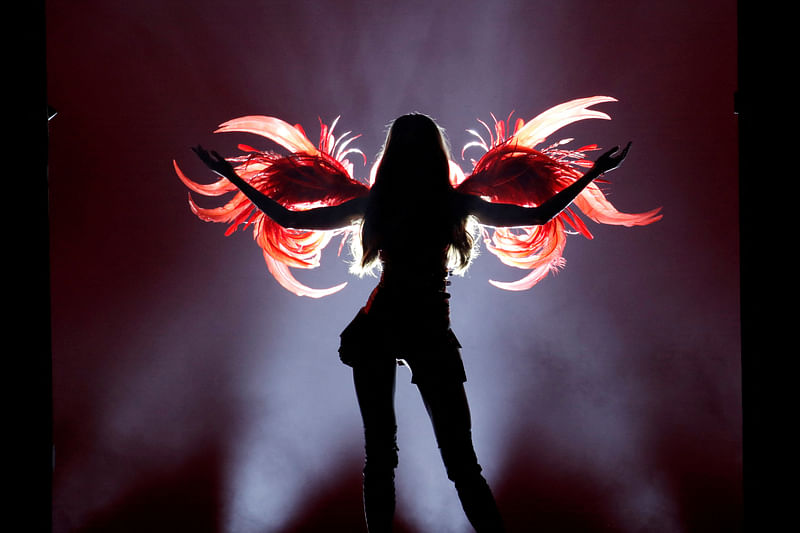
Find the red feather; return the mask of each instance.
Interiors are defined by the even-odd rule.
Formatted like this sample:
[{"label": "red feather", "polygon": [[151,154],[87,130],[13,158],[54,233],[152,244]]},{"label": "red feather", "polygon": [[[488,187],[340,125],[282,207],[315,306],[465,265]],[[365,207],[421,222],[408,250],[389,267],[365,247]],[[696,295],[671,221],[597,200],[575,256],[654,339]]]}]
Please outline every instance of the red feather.
[{"label": "red feather", "polygon": [[[573,139],[564,139],[541,148],[547,137],[567,124],[590,118],[610,119],[609,115],[588,108],[596,104],[615,101],[612,97],[598,96],[570,101],[556,106],[527,121],[517,118],[511,127],[513,112],[505,121],[494,119],[494,128],[479,120],[489,137],[488,142],[475,130],[467,130],[477,139],[465,145],[462,151],[476,147],[486,151],[467,177],[455,161],[450,163],[450,182],[458,191],[483,197],[493,202],[511,203],[523,206],[538,206],[584,175],[580,169],[591,168],[594,163],[585,156],[587,152],[598,150],[597,144],[588,144],[576,149],[564,148]],[[216,132],[244,132],[262,136],[288,150],[288,155],[259,150],[243,143],[237,146],[245,154],[230,158],[238,175],[258,190],[289,209],[299,210],[336,205],[368,194],[371,185],[354,180],[349,155],[357,155],[367,164],[363,151],[347,147],[356,137],[347,132],[337,139],[333,134],[338,118],[329,126],[320,121],[320,135],[317,148],[313,145],[300,125],[291,125],[275,117],[246,116],[223,123]],[[638,214],[620,213],[607,199],[596,183],[608,183],[598,179],[583,190],[570,207],[545,225],[525,228],[481,228],[489,251],[505,264],[531,272],[515,282],[489,282],[505,290],[526,290],[566,264],[563,255],[568,227],[589,239],[594,238],[577,211],[598,223],[629,226],[650,224],[660,219],[659,208]],[[193,192],[212,197],[234,192],[234,196],[220,208],[202,208],[189,196],[190,209],[201,220],[229,224],[226,235],[253,225],[253,237],[261,249],[269,271],[284,288],[298,295],[318,298],[341,290],[346,283],[323,289],[313,289],[302,284],[291,274],[291,268],[315,268],[319,266],[322,252],[334,235],[343,234],[343,240],[352,232],[352,228],[330,231],[286,229],[269,219],[225,177],[206,185],[190,181],[174,163],[178,178]],[[377,162],[370,171],[370,184],[374,179]]]},{"label": "red feather", "polygon": [[[488,143],[476,131],[469,131],[480,140],[466,144],[465,148],[482,147],[487,151],[474,165],[473,172],[457,185],[457,191],[479,195],[493,202],[511,203],[523,206],[538,206],[584,175],[577,167],[590,168],[595,164],[584,156],[586,152],[598,150],[597,144],[587,144],[576,150],[563,149],[572,139],[565,139],[542,149],[537,149],[553,132],[573,122],[589,118],[611,119],[606,113],[587,109],[593,105],[616,100],[609,97],[599,96],[570,101],[547,110],[528,122],[516,121],[512,135],[506,138],[506,123],[496,120],[493,130],[480,121],[490,133]],[[573,208],[568,208],[551,221],[541,226],[513,231],[503,228],[494,229],[492,236],[488,238],[488,229],[484,228],[485,242],[489,250],[507,265],[532,270],[528,275],[515,282],[508,283],[491,281],[493,285],[509,290],[526,290],[552,272],[564,265],[563,251],[566,240],[565,224],[591,240],[592,234]],[[659,208],[640,214],[620,213],[606,198],[595,183],[591,183],[574,201],[574,206],[595,222],[628,226],[649,224],[660,219]]]},{"label": "red feather", "polygon": [[[217,132],[247,132],[261,135],[289,149],[291,153],[287,155],[258,150],[248,145],[238,145],[246,155],[229,158],[238,174],[253,187],[289,209],[301,210],[319,206],[332,206],[368,194],[369,187],[353,179],[350,173],[351,163],[346,159],[349,154],[363,154],[355,149],[343,150],[348,141],[341,142],[347,134],[337,140],[333,135],[334,124],[330,127],[321,122],[320,148],[315,149],[299,126],[292,126],[274,117],[243,117],[224,123]],[[231,200],[221,207],[208,209],[199,207],[190,197],[190,208],[201,220],[231,224],[224,235],[230,235],[242,225],[246,228],[252,224],[255,242],[262,248],[268,269],[281,285],[295,294],[318,298],[342,289],[346,283],[325,289],[313,289],[302,284],[291,275],[290,268],[315,268],[319,266],[322,251],[334,235],[349,230],[325,231],[300,230],[283,228],[259,211],[244,194],[237,192]],[[236,190],[235,185],[220,177],[214,184],[202,185],[188,179],[175,164],[175,171],[183,183],[193,191],[206,196],[217,196]]]}]

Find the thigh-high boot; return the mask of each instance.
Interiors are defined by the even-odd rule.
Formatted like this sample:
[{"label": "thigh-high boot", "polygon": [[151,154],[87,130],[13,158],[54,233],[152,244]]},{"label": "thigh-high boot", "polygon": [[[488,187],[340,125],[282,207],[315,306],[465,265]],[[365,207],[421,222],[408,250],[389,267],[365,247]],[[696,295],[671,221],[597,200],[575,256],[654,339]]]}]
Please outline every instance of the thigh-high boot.
[{"label": "thigh-high boot", "polygon": [[396,424],[394,408],[394,394],[396,366],[392,360],[390,365],[369,364],[354,368],[354,383],[363,421],[365,440],[365,465],[363,475],[363,500],[366,521],[369,533],[385,533],[391,531],[395,507],[394,473],[398,462],[396,439]]},{"label": "thigh-high boot", "polygon": [[477,533],[502,533],[504,529],[501,517],[491,490],[481,473],[481,469],[474,451],[471,434],[471,419],[465,392],[462,383],[452,383],[447,385],[436,384],[420,385],[420,390],[427,410],[432,421],[436,437],[449,479],[453,481],[466,516]]}]

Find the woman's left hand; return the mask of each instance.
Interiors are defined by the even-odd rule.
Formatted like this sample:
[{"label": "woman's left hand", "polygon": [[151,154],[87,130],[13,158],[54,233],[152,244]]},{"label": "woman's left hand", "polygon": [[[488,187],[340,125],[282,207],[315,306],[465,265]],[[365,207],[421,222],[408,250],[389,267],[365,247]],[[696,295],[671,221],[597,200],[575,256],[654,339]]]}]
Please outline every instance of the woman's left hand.
[{"label": "woman's left hand", "polygon": [[630,141],[622,151],[615,155],[614,155],[620,148],[616,146],[599,157],[595,163],[594,167],[601,173],[607,172],[619,167],[622,162],[626,157],[631,145]]}]

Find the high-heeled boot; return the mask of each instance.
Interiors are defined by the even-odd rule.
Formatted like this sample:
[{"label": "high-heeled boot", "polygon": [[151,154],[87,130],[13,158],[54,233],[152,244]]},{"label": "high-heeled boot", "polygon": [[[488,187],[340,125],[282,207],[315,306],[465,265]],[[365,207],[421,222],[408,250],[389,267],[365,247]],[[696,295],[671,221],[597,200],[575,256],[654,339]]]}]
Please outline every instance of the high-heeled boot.
[{"label": "high-heeled boot", "polygon": [[394,466],[382,465],[378,468],[374,468],[368,463],[364,470],[363,485],[363,502],[366,521],[369,533],[391,533],[395,507]]},{"label": "high-heeled boot", "polygon": [[473,474],[466,478],[455,480],[455,486],[464,511],[469,521],[477,533],[501,533],[505,532],[501,516],[492,493],[488,484],[481,474]]}]

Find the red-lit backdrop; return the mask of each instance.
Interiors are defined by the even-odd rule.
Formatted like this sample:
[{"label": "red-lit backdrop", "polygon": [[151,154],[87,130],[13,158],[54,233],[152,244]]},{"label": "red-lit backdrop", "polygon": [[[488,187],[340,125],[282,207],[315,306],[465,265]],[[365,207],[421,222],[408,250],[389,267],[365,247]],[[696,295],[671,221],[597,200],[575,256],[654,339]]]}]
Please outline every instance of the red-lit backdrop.
[{"label": "red-lit backdrop", "polygon": [[[438,119],[455,148],[470,140],[466,131],[491,114],[529,117],[569,99],[605,93],[620,101],[601,106],[614,120],[577,122],[560,135],[607,146],[634,141],[624,166],[612,174],[610,199],[624,212],[663,206],[664,219],[644,228],[592,227],[594,241],[575,236],[566,245],[567,268],[524,293],[506,293],[486,282],[519,278],[486,252],[451,286],[454,328],[463,346],[478,455],[511,531],[738,531],[741,527],[741,415],[738,264],[735,4],[728,2],[297,2],[144,1],[47,2],[48,103],[59,113],[51,120],[49,154],[55,467],[53,481],[53,531],[213,531],[242,533],[364,530],[360,504],[361,430],[349,372],[336,357],[338,334],[366,298],[375,280],[351,278],[332,245],[323,268],[297,276],[317,288],[348,279],[346,290],[319,301],[296,297],[276,285],[248,233],[223,238],[224,227],[202,223],[189,212],[185,189],[172,172],[173,158],[196,180],[205,172],[188,147],[200,143],[228,154],[250,137],[210,133],[224,120],[247,114],[275,115],[315,133],[319,118],[364,135],[356,142],[370,158],[378,151],[387,123],[400,114],[420,110]],[[440,461],[419,396],[401,371],[397,394],[400,456],[397,523],[399,531],[470,531]]]}]

